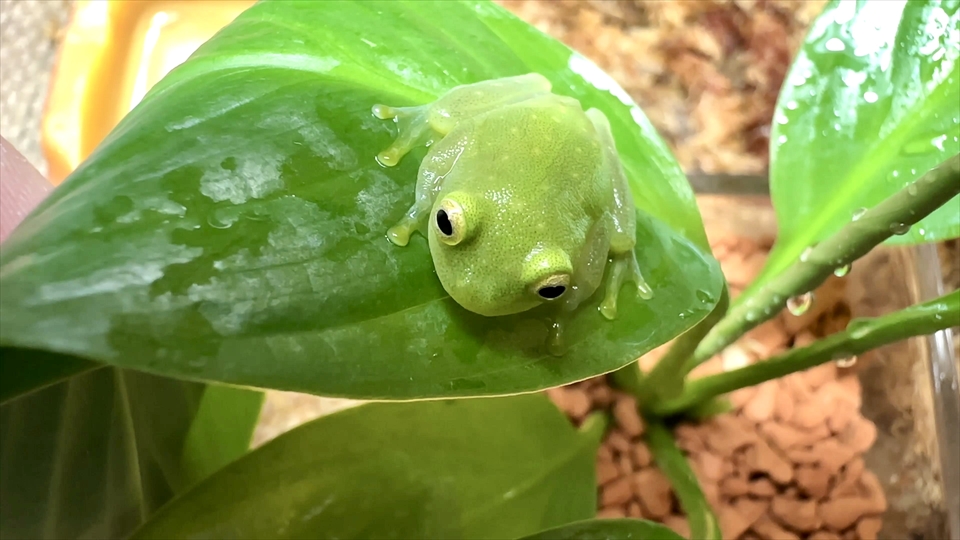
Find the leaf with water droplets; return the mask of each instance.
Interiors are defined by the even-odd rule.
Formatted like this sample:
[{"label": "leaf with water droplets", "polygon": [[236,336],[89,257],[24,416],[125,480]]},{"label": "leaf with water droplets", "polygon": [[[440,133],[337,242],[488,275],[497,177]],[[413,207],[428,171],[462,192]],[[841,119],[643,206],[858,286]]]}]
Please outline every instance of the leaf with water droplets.
[{"label": "leaf with water droplets", "polygon": [[[673,156],[631,98],[594,64],[490,2],[351,2],[260,2],[251,7],[158,83],[95,151],[7,240],[0,251],[0,345],[53,351],[174,377],[358,398],[397,399],[491,395],[533,391],[616,370],[692,327],[715,307],[724,280],[709,248],[692,192]],[[608,116],[639,209],[637,256],[655,296],[647,302],[622,288],[617,321],[606,321],[597,311],[601,294],[589,300],[564,329],[569,351],[559,359],[546,353],[547,312],[540,308],[507,318],[475,316],[449,299],[436,276],[426,240],[417,234],[405,249],[391,245],[384,234],[412,203],[422,147],[390,169],[379,166],[374,157],[395,138],[395,126],[371,115],[373,104],[417,105],[431,102],[453,86],[530,72],[543,73],[558,93],[577,98],[584,108],[598,108]]]},{"label": "leaf with water droplets", "polygon": [[[740,296],[738,303],[749,298],[768,280],[795,262],[804,249],[839,231],[860,208],[873,206],[901,189],[960,150],[960,2],[945,0],[851,2],[832,0],[812,25],[802,48],[789,71],[777,105],[771,132],[771,193],[778,220],[778,240],[757,281]],[[887,241],[895,245],[935,241],[960,235],[960,198],[954,198],[910,230]]]}]

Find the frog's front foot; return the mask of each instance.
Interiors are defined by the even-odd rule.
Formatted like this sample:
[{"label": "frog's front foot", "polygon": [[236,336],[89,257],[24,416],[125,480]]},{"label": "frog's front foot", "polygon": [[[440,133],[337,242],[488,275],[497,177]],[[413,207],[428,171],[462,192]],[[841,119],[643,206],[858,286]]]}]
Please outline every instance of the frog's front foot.
[{"label": "frog's front foot", "polygon": [[391,145],[377,155],[377,159],[382,165],[390,167],[395,166],[412,148],[416,146],[429,131],[426,106],[402,107],[392,107],[381,104],[373,105],[372,112],[377,118],[384,120],[394,119],[398,126],[399,131],[397,137]]},{"label": "frog's front foot", "polygon": [[645,300],[653,299],[654,294],[652,289],[642,276],[635,254],[631,251],[623,255],[618,255],[613,258],[604,298],[600,306],[600,313],[609,320],[617,318],[617,302],[619,291],[624,281],[632,281],[636,286],[638,296]]},{"label": "frog's front foot", "polygon": [[411,216],[407,215],[387,231],[387,236],[390,241],[396,245],[402,247],[407,245],[411,236],[416,230],[418,226],[418,221]]}]

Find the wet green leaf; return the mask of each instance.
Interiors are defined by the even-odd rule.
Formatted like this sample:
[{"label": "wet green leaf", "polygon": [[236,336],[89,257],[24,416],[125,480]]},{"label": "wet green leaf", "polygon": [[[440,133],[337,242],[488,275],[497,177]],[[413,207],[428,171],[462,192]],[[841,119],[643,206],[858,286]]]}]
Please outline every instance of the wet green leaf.
[{"label": "wet green leaf", "polygon": [[[615,370],[684,331],[711,312],[723,280],[707,245],[691,190],[677,164],[638,108],[593,64],[489,2],[266,2],[256,4],[199,49],[195,56],[159,82],[92,155],[14,233],[1,250],[0,344],[49,350],[169,376],[356,398],[396,399],[504,394],[537,390]],[[425,239],[418,234],[406,249],[391,245],[384,234],[412,202],[421,148],[390,170],[378,166],[374,156],[392,141],[396,126],[372,117],[370,106],[428,103],[454,85],[532,71],[546,75],[560,92],[604,111],[611,121],[640,209],[637,254],[656,297],[645,303],[629,293],[621,294],[620,318],[611,324],[597,312],[598,298],[585,305],[566,331],[570,350],[559,360],[544,352],[547,322],[541,309],[510,317],[486,318],[466,312],[447,296],[435,275]]]},{"label": "wet green leaf", "polygon": [[595,456],[603,430],[602,422],[587,422],[585,430],[577,431],[542,393],[490,399],[366,404],[314,420],[277,438],[216,473],[168,505],[134,535],[134,539],[331,538],[345,539],[390,538],[515,538],[575,520],[591,518],[596,512]]},{"label": "wet green leaf", "polygon": [[[874,206],[960,150],[960,3],[955,0],[920,0],[908,2],[841,2],[833,0],[815,21],[786,79],[777,107],[771,137],[771,192],[778,219],[779,239],[755,287],[796,261],[806,248],[830,235],[855,218],[861,208]],[[960,235],[960,198],[955,198],[901,236],[894,236],[889,242],[898,244],[936,241]],[[738,301],[750,298],[749,290]]]},{"label": "wet green leaf", "polygon": [[[26,538],[124,538],[175,494],[247,450],[259,410],[225,407],[224,402],[236,403],[240,391],[250,402],[250,390],[229,389],[233,394],[211,391],[202,384],[179,381],[111,367],[100,367],[5,402],[0,408],[0,522],[0,538],[15,540]],[[199,430],[199,426],[219,425],[219,429],[205,434],[206,447],[185,444]],[[246,433],[246,439],[223,436],[223,432]],[[206,468],[188,467],[186,463],[203,463]],[[216,452],[209,452],[209,446],[217,446]],[[209,404],[220,400],[219,406]]]},{"label": "wet green leaf", "polygon": [[683,540],[682,536],[662,524],[650,521],[637,519],[594,519],[566,525],[525,537],[521,540]]}]

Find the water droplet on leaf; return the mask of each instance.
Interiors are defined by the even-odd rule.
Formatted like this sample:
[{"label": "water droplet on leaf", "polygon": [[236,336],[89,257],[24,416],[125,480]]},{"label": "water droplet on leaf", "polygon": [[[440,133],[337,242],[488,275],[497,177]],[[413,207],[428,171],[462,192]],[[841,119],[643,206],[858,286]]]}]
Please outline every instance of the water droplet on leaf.
[{"label": "water droplet on leaf", "polygon": [[797,316],[803,315],[811,306],[815,295],[811,292],[808,292],[801,295],[789,298],[786,303],[786,306],[788,310],[792,315]]},{"label": "water droplet on leaf", "polygon": [[838,277],[843,277],[847,275],[851,269],[851,265],[849,264],[837,268],[834,271],[834,275]]},{"label": "water droplet on leaf", "polygon": [[840,368],[849,368],[855,365],[858,359],[856,355],[848,357],[841,358],[836,360],[836,366]]},{"label": "water droplet on leaf", "polygon": [[807,247],[801,254],[799,258],[800,262],[807,262],[809,258],[813,251],[813,247]]},{"label": "water droplet on leaf", "polygon": [[835,37],[830,39],[825,43],[825,47],[828,51],[835,52],[840,52],[845,50],[845,43],[840,39]]},{"label": "water droplet on leaf", "polygon": [[910,225],[900,222],[890,223],[889,230],[893,233],[897,235],[903,235],[910,231]]},{"label": "water droplet on leaf", "polygon": [[867,211],[867,209],[861,207],[853,212],[852,217],[852,221],[856,221],[860,219]]},{"label": "water droplet on leaf", "polygon": [[875,103],[878,99],[879,98],[878,94],[872,91],[867,91],[864,95],[864,100],[868,103]]}]

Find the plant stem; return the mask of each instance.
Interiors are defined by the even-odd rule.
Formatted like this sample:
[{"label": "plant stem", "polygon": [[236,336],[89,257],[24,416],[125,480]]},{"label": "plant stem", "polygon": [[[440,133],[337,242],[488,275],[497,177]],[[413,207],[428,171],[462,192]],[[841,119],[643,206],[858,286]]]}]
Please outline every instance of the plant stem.
[{"label": "plant stem", "polygon": [[721,540],[721,533],[717,519],[703,493],[698,481],[685,457],[677,446],[670,430],[660,422],[654,421],[647,425],[646,438],[655,462],[670,482],[684,511],[687,515],[690,528],[690,538],[702,540]]},{"label": "plant stem", "polygon": [[862,216],[846,225],[835,234],[804,252],[800,259],[761,287],[751,298],[731,309],[727,316],[708,333],[685,366],[684,373],[688,373],[694,368],[725,348],[751,329],[772,318],[784,307],[788,298],[811,291],[821,284],[837,269],[850,264],[899,231],[905,231],[960,193],[960,153],[948,159],[912,183],[865,212]]},{"label": "plant stem", "polygon": [[960,325],[960,289],[932,301],[920,304],[880,317],[853,319],[845,331],[834,334],[803,348],[795,349],[774,358],[734,370],[688,382],[685,390],[679,398],[665,402],[654,404],[646,412],[655,416],[669,416],[679,414],[708,400],[734,390],[771,380],[830,361],[856,355],[881,346],[914,336],[931,334],[937,331]]},{"label": "plant stem", "polygon": [[724,284],[720,298],[714,310],[704,319],[688,331],[680,336],[645,378],[640,382],[640,391],[636,392],[638,401],[642,404],[658,401],[673,399],[679,396],[683,389],[685,372],[684,365],[708,332],[722,319],[729,307],[729,299],[728,286]]}]

